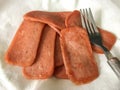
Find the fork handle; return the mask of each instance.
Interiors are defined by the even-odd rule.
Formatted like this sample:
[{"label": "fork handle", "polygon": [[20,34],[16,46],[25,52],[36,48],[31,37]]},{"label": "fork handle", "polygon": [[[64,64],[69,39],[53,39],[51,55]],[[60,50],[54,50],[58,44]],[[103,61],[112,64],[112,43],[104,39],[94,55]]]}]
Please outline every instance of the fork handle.
[{"label": "fork handle", "polygon": [[102,45],[101,44],[101,48],[102,48],[104,52],[106,57],[107,57],[108,61],[107,61],[109,65],[118,77],[120,81],[120,60],[116,57],[114,57],[110,51],[105,47]]},{"label": "fork handle", "polygon": [[116,74],[120,80],[120,61],[117,57],[113,57],[107,61],[110,66]]}]

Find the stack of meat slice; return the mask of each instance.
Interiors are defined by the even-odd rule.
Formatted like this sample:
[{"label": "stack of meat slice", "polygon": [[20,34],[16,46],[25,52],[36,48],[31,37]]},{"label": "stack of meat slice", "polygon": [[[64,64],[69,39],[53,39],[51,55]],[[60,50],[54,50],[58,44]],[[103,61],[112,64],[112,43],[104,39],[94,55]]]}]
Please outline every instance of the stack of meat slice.
[{"label": "stack of meat slice", "polygon": [[[82,28],[81,24],[80,13],[80,12],[76,10],[72,12],[54,12],[34,11],[30,12],[24,15],[24,19],[18,30],[15,35],[6,53],[5,54],[5,59],[7,63],[23,67],[23,74],[26,78],[31,79],[46,79],[54,75],[58,78],[65,79],[69,79],[76,84],[84,84],[92,81],[99,76],[98,68],[94,57],[93,52],[94,51],[98,53],[103,53],[102,50],[95,46],[91,46],[86,30]],[[101,33],[103,40],[104,45],[110,50],[114,44],[116,40],[115,36],[109,32],[99,29]]]}]

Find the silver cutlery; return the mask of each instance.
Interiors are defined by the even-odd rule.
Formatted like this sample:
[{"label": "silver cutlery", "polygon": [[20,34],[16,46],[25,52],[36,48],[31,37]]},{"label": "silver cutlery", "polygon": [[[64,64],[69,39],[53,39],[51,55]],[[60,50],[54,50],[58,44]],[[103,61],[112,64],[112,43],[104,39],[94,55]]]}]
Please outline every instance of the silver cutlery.
[{"label": "silver cutlery", "polygon": [[104,52],[104,53],[108,60],[107,61],[110,66],[118,77],[120,80],[120,60],[116,57],[114,57],[110,51],[104,46],[102,42],[102,38],[99,32],[99,31],[96,26],[92,13],[91,9],[90,8],[88,9],[80,9],[82,24],[83,28],[85,28],[87,30],[89,38],[91,43],[100,47]]}]

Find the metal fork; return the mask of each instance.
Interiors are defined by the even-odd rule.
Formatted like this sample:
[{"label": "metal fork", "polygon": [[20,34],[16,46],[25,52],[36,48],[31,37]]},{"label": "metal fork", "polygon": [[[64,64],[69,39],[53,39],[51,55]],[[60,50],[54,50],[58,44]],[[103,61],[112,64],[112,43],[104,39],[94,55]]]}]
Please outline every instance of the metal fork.
[{"label": "metal fork", "polygon": [[85,28],[87,30],[89,38],[91,43],[98,46],[103,50],[106,57],[107,57],[108,61],[107,61],[110,66],[116,74],[120,80],[120,60],[116,57],[114,57],[108,49],[104,46],[102,42],[102,38],[99,32],[99,31],[96,26],[92,13],[90,8],[88,9],[80,9],[81,17],[82,24],[83,28]]}]

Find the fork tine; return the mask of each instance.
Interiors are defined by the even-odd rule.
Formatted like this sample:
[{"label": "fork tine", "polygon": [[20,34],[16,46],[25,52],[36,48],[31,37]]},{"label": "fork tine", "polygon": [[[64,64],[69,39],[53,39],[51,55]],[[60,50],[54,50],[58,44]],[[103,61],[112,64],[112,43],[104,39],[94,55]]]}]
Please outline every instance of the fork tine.
[{"label": "fork tine", "polygon": [[84,17],[82,13],[82,9],[80,9],[80,13],[82,25],[83,28],[85,28]]},{"label": "fork tine", "polygon": [[91,17],[88,10],[86,8],[86,13],[87,17],[86,18],[91,32],[91,34],[94,34],[95,32],[90,19]]},{"label": "fork tine", "polygon": [[89,27],[87,22],[87,18],[85,9],[83,9],[83,13],[84,17],[83,17],[86,28],[88,31]]},{"label": "fork tine", "polygon": [[80,9],[81,15],[81,19],[83,28],[85,28],[90,36],[90,34],[98,33],[99,33],[99,32],[96,26],[92,13],[91,9],[89,7],[88,11],[87,9],[82,9],[84,10]]},{"label": "fork tine", "polygon": [[82,9],[80,9],[81,21],[83,29],[84,27],[85,29],[84,17],[82,11]]},{"label": "fork tine", "polygon": [[83,19],[82,24],[87,31],[89,36],[90,35],[92,34],[92,30],[91,32],[88,20],[88,14],[85,13],[87,13],[87,9],[83,9],[82,11],[81,9],[82,17],[82,21]]},{"label": "fork tine", "polygon": [[88,25],[89,28],[88,29],[89,34],[93,34],[94,32],[92,25],[90,21],[90,18],[89,11],[86,9],[85,8],[86,12],[84,15],[86,15],[86,21]]},{"label": "fork tine", "polygon": [[82,21],[82,25],[85,25],[85,27],[87,31],[89,36],[90,42],[100,47],[101,47],[101,50],[102,48],[104,52],[106,57],[107,57],[108,61],[108,63],[111,67],[118,77],[120,80],[120,62],[118,58],[113,56],[109,50],[103,45],[101,36],[98,30],[93,17],[92,13],[90,7],[88,11],[87,9],[83,10],[85,9],[81,10],[82,18],[80,18],[84,21]]},{"label": "fork tine", "polygon": [[96,33],[100,33],[99,32],[96,26],[92,13],[91,9],[89,7],[89,13],[90,17],[89,18],[90,20],[88,21],[91,21],[93,29]]}]

